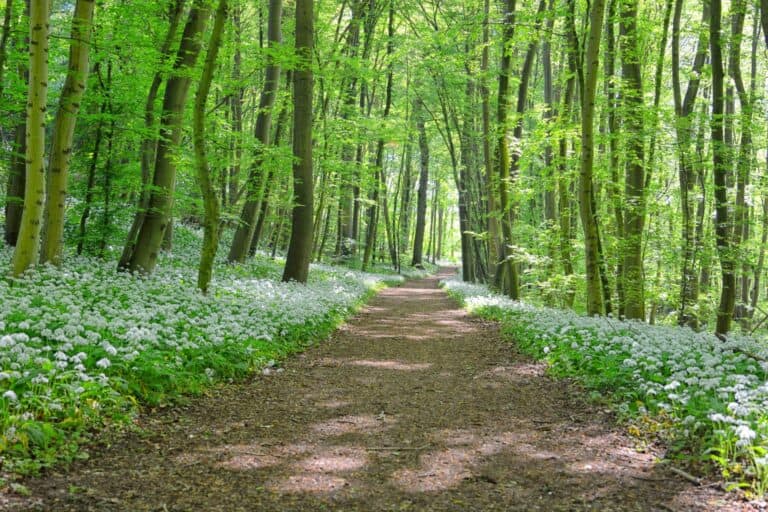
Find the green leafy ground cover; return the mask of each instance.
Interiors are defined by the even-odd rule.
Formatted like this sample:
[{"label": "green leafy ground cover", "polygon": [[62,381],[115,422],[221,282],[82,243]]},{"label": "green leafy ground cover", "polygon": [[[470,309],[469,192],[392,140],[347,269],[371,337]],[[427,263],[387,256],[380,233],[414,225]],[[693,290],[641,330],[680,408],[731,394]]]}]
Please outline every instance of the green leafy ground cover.
[{"label": "green leafy ground cover", "polygon": [[728,488],[743,488],[748,495],[765,496],[768,486],[768,348],[758,340],[733,335],[725,343],[709,333],[695,332],[687,328],[654,326],[639,322],[626,322],[604,317],[586,317],[570,311],[539,307],[513,301],[491,292],[484,286],[468,284],[457,280],[448,280],[443,283],[448,292],[478,316],[501,322],[503,332],[523,352],[546,363],[554,376],[576,378],[590,390],[593,398],[609,402],[628,424],[630,433],[645,437],[660,437],[667,447],[669,459],[681,459],[697,472],[716,467]]},{"label": "green leafy ground cover", "polygon": [[[60,269],[44,266],[21,280],[0,282],[0,458],[4,472],[29,473],[63,460],[86,456],[80,446],[91,433],[109,427],[127,426],[141,406],[172,403],[185,395],[199,393],[218,382],[237,379],[324,338],[379,288],[404,281],[402,276],[369,274],[338,267],[313,265],[308,286],[279,282],[283,264],[259,255],[243,265],[229,267],[220,259],[209,296],[202,296],[195,288],[200,233],[179,227],[175,235],[175,251],[162,257],[157,274],[143,279],[116,271],[114,261],[71,256]],[[0,249],[0,273],[7,274],[10,251]]]}]

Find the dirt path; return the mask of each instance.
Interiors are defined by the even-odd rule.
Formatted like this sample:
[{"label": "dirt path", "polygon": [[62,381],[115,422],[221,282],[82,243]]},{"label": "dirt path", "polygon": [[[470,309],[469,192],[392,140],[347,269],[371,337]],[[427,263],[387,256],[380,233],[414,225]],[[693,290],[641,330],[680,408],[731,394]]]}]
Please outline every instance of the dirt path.
[{"label": "dirt path", "polygon": [[652,465],[653,455],[636,453],[630,440],[618,433],[608,413],[585,403],[577,387],[545,377],[542,366],[530,362],[500,340],[497,326],[470,318],[438,288],[436,277],[386,290],[329,341],[286,363],[284,371],[259,376],[246,383],[224,387],[208,398],[195,399],[190,405],[142,417],[147,436],[127,435],[108,448],[96,451],[89,462],[76,465],[68,474],[53,474],[27,483],[36,504],[29,510],[128,511],[392,511],[396,510],[435,511],[566,511],[735,510],[738,504],[724,504],[719,494],[693,487]]}]

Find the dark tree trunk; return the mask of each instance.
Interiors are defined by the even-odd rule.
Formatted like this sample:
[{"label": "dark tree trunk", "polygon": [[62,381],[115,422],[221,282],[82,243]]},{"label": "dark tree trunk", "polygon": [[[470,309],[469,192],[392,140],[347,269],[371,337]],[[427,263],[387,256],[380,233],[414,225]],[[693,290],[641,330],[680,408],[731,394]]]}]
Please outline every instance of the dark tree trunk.
[{"label": "dark tree trunk", "polygon": [[295,159],[293,167],[293,200],[291,236],[282,281],[297,281],[306,284],[312,252],[313,216],[312,120],[313,80],[311,65],[314,32],[313,27],[313,0],[296,0],[296,53],[301,62],[295,72],[294,91],[293,155]]}]

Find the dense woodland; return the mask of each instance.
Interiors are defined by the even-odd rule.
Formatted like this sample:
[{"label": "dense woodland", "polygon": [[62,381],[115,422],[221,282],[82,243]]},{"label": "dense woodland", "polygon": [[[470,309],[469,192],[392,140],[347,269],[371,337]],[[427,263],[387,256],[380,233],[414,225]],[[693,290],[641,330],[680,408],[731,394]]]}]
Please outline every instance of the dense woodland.
[{"label": "dense woodland", "polygon": [[[368,268],[377,260],[394,266],[460,255],[464,280],[491,283],[510,296],[624,318],[711,328],[726,335],[736,322],[747,332],[762,325],[768,219],[765,82],[768,6],[752,1],[542,0],[538,2],[352,0],[340,2],[219,0],[115,1],[5,1],[0,48],[2,179],[6,181],[4,239],[15,248],[11,271],[16,277],[40,262],[66,266],[69,252],[117,258],[120,270],[153,273],[159,253],[172,247],[174,223],[194,224],[205,228],[198,287],[208,289],[217,250],[234,264],[261,249],[288,254],[284,279],[305,281],[309,261],[333,260]],[[220,233],[230,231],[226,246],[219,247]]]},{"label": "dense woodland", "polygon": [[[0,179],[6,187],[0,231],[0,390],[0,491],[7,473],[29,474],[63,460],[87,457],[81,449],[92,432],[130,424],[141,407],[163,405],[260,370],[269,376],[281,359],[325,338],[380,288],[426,274],[437,262],[461,262],[461,278],[444,280],[446,291],[474,313],[501,324],[490,341],[512,340],[515,354],[544,361],[551,375],[577,378],[592,398],[614,410],[643,449],[660,444],[697,474],[714,467],[729,485],[760,497],[768,493],[768,306],[766,248],[768,244],[768,0],[536,0],[0,0]],[[412,293],[408,309],[422,299],[432,305],[396,328],[405,332],[421,321],[418,343],[442,354],[443,335],[425,332],[461,325],[456,308],[441,321],[451,301],[442,301],[434,279]],[[500,365],[476,344],[450,355],[468,360],[455,375],[475,382],[472,370]],[[399,365],[397,357],[362,365],[370,372],[432,367],[433,360]],[[445,417],[447,392],[429,410]],[[380,312],[379,323],[398,322]]]}]

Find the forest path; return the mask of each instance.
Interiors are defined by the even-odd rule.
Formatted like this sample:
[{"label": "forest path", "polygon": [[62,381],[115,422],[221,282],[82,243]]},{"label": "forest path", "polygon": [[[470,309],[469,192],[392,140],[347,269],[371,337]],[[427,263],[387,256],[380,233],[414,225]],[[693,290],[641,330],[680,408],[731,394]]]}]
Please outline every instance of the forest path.
[{"label": "forest path", "polygon": [[256,376],[248,382],[225,386],[187,405],[141,416],[146,435],[127,434],[110,446],[93,451],[90,461],[76,464],[70,471],[26,482],[37,505],[30,510],[125,511],[395,511],[568,511],[735,510],[713,491],[693,487],[653,464],[653,455],[635,452],[632,441],[615,429],[610,414],[585,402],[578,386],[544,376],[544,367],[518,354],[501,339],[497,325],[471,318],[437,286],[437,276],[383,291],[331,339],[286,362],[284,370]]}]

